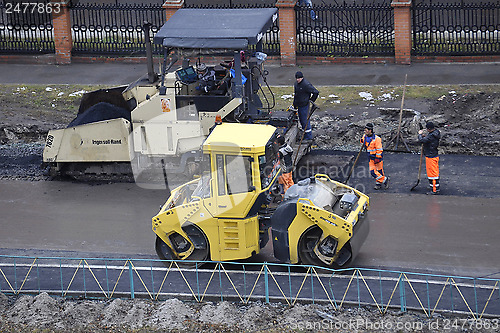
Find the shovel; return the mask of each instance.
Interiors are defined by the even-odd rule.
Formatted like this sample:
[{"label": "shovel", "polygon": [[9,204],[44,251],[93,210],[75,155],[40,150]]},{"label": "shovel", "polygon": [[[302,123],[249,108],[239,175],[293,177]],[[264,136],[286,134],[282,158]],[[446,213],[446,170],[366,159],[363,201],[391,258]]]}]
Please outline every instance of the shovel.
[{"label": "shovel", "polygon": [[348,184],[347,183],[351,176],[359,158],[365,146],[364,143],[361,146],[356,158],[353,164],[347,177],[344,182],[344,184]]},{"label": "shovel", "polygon": [[412,191],[419,185],[419,184],[421,176],[422,163],[423,157],[423,145],[421,146],[420,155],[420,159],[418,172],[418,176],[417,183],[409,190]]}]

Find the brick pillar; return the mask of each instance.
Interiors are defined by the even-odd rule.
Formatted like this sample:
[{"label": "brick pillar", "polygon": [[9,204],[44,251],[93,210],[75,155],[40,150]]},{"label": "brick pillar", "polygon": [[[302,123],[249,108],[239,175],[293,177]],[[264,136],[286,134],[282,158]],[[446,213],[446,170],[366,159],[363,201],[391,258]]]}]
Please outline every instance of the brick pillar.
[{"label": "brick pillar", "polygon": [[173,14],[179,9],[183,7],[184,3],[184,0],[165,0],[165,1],[162,7],[165,8],[166,20],[168,21]]},{"label": "brick pillar", "polygon": [[411,0],[393,0],[391,4],[393,8],[394,12],[395,43],[395,62],[398,64],[411,64],[412,35],[411,8]]},{"label": "brick pillar", "polygon": [[60,10],[58,13],[52,12],[53,24],[54,39],[55,47],[55,56],[57,64],[70,64],[71,62],[72,39],[71,30],[71,22],[70,11],[67,3],[60,1],[54,1],[52,2],[60,4]]},{"label": "brick pillar", "polygon": [[296,23],[295,8],[296,0],[277,0],[276,6],[279,11],[280,46],[281,56],[281,66],[296,66],[296,51],[297,47],[296,42]]}]

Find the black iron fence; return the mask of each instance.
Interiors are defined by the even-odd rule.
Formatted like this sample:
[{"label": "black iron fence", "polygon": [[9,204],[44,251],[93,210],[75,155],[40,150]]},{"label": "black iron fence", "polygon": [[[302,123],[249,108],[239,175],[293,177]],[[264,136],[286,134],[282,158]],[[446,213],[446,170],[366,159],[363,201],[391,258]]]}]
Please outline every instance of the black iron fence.
[{"label": "black iron fence", "polygon": [[0,53],[38,54],[51,53],[55,53],[55,47],[53,31],[51,10],[56,10],[58,9],[42,2],[43,10],[38,10],[38,6],[36,2],[26,6],[17,1],[10,2],[0,2]]},{"label": "black iron fence", "polygon": [[280,21],[276,20],[273,25],[269,28],[267,32],[263,37],[263,52],[269,55],[275,56],[279,56],[280,55],[280,51],[279,28],[279,22]]},{"label": "black iron fence", "polygon": [[[73,40],[73,54],[104,54],[127,55],[145,55],[145,44],[141,25],[146,21],[152,24],[151,29],[151,35],[154,35],[165,22],[165,11],[160,4],[110,4],[106,5],[84,4],[79,4],[71,8]],[[263,51],[270,55],[280,55],[279,40],[279,27],[277,21],[263,38]],[[261,5],[241,5],[225,6],[206,5],[202,6],[184,6],[188,8],[245,8],[266,7]],[[158,45],[154,45],[153,53],[157,54],[161,53],[161,49]]]},{"label": "black iron fence", "polygon": [[[144,38],[143,25],[147,20],[151,25],[151,30],[152,34],[156,33],[165,22],[165,11],[160,4],[115,4],[109,5],[79,4],[71,8],[72,29],[73,37],[73,45],[72,54],[77,55],[86,54],[145,55],[146,50]],[[162,52],[156,44],[154,51],[156,53]]]},{"label": "black iron fence", "polygon": [[338,5],[314,7],[296,7],[297,33],[297,55],[326,56],[354,56],[377,55],[394,55],[394,23],[392,7],[388,3],[372,4],[344,4]]},{"label": "black iron fence", "polygon": [[[311,7],[296,7],[297,39],[297,55],[318,56],[366,56],[371,55],[394,56],[394,21],[393,10],[388,0],[380,3],[347,3]],[[449,4],[428,1],[414,1],[412,9],[413,29],[413,55],[483,55],[500,54],[500,1],[475,3],[462,1]],[[151,22],[152,35],[165,23],[165,12],[160,3],[110,4],[105,5],[77,3],[71,7],[73,46],[72,54],[80,55],[145,55],[142,27],[144,21]],[[0,2],[0,54],[26,54],[55,53],[52,13],[48,10],[49,1],[39,2],[45,6],[42,11],[31,7],[17,9],[11,6],[21,1]],[[279,26],[277,21],[263,37],[263,51],[269,55],[280,55]],[[275,3],[242,4],[229,0],[228,4],[206,5],[195,5],[186,0],[186,8],[233,8],[272,7]],[[153,52],[160,53],[160,48],[156,45]]]},{"label": "black iron fence", "polygon": [[435,3],[431,2],[415,4],[412,8],[413,30],[413,46],[412,55],[485,55],[500,54],[500,2],[466,3],[459,2],[446,4],[442,3]]}]

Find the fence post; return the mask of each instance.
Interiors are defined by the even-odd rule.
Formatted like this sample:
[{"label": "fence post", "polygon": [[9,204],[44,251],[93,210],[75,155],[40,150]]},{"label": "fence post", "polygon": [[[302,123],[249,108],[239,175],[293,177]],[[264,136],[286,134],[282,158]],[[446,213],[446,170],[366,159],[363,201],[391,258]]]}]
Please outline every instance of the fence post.
[{"label": "fence post", "polygon": [[412,35],[411,12],[411,6],[412,0],[393,0],[391,4],[393,8],[394,12],[395,45],[395,62],[398,64],[411,64]]},{"label": "fence post", "polygon": [[54,10],[52,13],[53,21],[54,42],[55,46],[55,60],[57,64],[70,64],[71,62],[72,39],[71,28],[71,19],[70,10],[68,6],[67,2],[59,1],[58,0],[52,2],[57,3],[60,9],[58,13]]},{"label": "fence post", "polygon": [[128,268],[129,272],[130,286],[131,299],[135,299],[134,285],[133,276],[133,272],[132,263],[129,259],[128,262]]},{"label": "fence post", "polygon": [[279,11],[280,46],[281,56],[281,66],[296,66],[296,53],[297,48],[296,39],[297,41],[296,33],[296,17],[295,8],[296,0],[277,0],[276,5]]},{"label": "fence post", "polygon": [[266,263],[264,263],[264,272],[265,290],[265,300],[266,304],[269,304],[269,282],[268,271],[268,267]]},{"label": "fence post", "polygon": [[405,282],[402,274],[401,273],[399,280],[399,284],[400,302],[400,308],[401,312],[406,312],[406,303],[405,286]]},{"label": "fence post", "polygon": [[165,0],[164,4],[162,6],[165,10],[166,17],[166,21],[168,21],[172,15],[174,15],[177,10],[183,7],[184,3],[184,0]]}]

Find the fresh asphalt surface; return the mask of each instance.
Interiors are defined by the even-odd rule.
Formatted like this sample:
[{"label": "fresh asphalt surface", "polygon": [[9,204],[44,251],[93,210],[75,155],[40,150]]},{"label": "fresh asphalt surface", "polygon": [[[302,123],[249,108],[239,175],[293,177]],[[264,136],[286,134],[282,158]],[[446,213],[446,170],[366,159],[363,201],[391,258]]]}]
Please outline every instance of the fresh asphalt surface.
[{"label": "fresh asphalt surface", "polygon": [[[367,173],[365,156],[361,158],[349,184],[363,187],[371,199],[370,219],[371,231],[354,265],[362,267],[390,268],[478,276],[498,276],[499,269],[497,255],[500,250],[499,205],[499,157],[441,156],[443,196],[426,196],[427,184],[424,170],[420,184],[415,192],[408,192],[417,180],[418,154],[385,154],[385,170],[391,178],[391,188],[382,194],[371,189],[373,180]],[[94,186],[69,182],[44,182],[0,181],[0,208],[3,213],[0,218],[2,254],[81,256],[85,255],[136,256],[154,258],[154,235],[150,229],[150,220],[165,200],[164,192],[141,189],[132,184],[113,184]],[[410,84],[500,84],[500,63],[481,64],[416,64],[408,66],[394,65],[342,65],[287,67],[269,66],[268,84],[273,85],[292,85],[294,72],[299,68],[314,85],[402,85],[406,73]],[[97,64],[49,65],[0,64],[0,83],[37,84],[93,84],[116,85],[126,84],[145,74],[145,64]]]},{"label": "fresh asphalt surface", "polygon": [[[419,155],[387,153],[385,157],[385,169],[391,180],[389,190],[377,191],[373,189],[373,179],[368,175],[366,155],[361,156],[349,184],[370,195],[370,207],[369,216],[371,231],[355,263],[356,267],[399,269],[459,275],[487,276],[499,274],[497,254],[500,249],[498,222],[500,189],[498,157],[485,157],[473,158],[469,156],[449,155],[441,156],[442,196],[424,195],[429,186],[424,174],[419,185],[414,192],[409,192],[417,178]],[[142,188],[134,184],[107,184],[95,185],[66,181],[45,181],[33,182],[0,180],[0,230],[1,253],[38,256],[54,256],[89,257],[155,258],[154,244],[155,236],[151,229],[151,219],[158,211],[166,199],[166,191]],[[271,247],[267,246],[253,261],[274,261]],[[335,169],[318,171],[330,174],[332,178],[341,180],[347,172],[348,167],[339,172]],[[337,154],[350,154],[331,151],[332,159]],[[464,164],[471,167],[461,168]],[[313,150],[312,154],[321,153]]]}]

